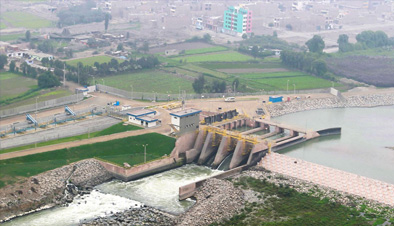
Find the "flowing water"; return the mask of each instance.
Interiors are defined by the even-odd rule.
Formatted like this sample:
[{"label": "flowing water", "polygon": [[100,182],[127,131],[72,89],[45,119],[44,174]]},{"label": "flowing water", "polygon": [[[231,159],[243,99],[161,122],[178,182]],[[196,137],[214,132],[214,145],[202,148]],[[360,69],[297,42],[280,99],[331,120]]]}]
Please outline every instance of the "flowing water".
[{"label": "flowing water", "polygon": [[217,170],[213,170],[207,167],[192,165],[186,165],[179,168],[137,180],[128,182],[123,182],[118,180],[114,180],[95,187],[91,194],[80,197],[76,197],[72,203],[66,207],[60,207],[44,210],[14,219],[4,224],[6,226],[55,226],[77,225],[82,221],[97,218],[95,217],[109,215],[113,212],[120,212],[132,207],[138,208],[141,203],[169,212],[176,214],[182,213],[193,205],[194,201],[190,199],[179,201],[178,197],[179,191],[179,187],[212,176],[221,172]]},{"label": "flowing water", "polygon": [[353,173],[394,184],[394,150],[386,147],[394,147],[394,106],[386,107],[364,108],[345,108],[316,110],[296,113],[278,117],[272,120],[304,128],[317,130],[334,127],[342,127],[342,135],[317,138],[307,142],[284,149],[281,153],[297,158]]}]

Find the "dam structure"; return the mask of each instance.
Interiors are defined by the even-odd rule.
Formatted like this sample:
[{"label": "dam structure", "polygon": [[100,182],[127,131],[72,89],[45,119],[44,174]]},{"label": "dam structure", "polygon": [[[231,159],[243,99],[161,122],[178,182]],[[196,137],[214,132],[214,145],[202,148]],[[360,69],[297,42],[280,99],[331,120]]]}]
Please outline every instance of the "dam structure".
[{"label": "dam structure", "polygon": [[176,157],[185,159],[185,163],[195,163],[222,170],[230,170],[243,165],[251,166],[257,164],[263,156],[270,151],[276,151],[289,146],[321,136],[335,134],[340,134],[342,128],[334,128],[318,131],[306,130],[287,125],[277,123],[262,119],[252,119],[245,117],[241,117],[235,119],[227,120],[203,126],[197,132],[187,134],[179,138],[173,153]]}]

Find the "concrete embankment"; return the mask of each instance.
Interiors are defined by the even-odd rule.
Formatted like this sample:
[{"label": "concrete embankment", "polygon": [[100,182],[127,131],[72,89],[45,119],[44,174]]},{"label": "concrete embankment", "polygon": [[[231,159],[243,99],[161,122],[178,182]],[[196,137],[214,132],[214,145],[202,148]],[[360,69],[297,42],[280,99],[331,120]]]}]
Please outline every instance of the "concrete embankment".
[{"label": "concrete embankment", "polygon": [[394,185],[383,182],[354,174],[335,169],[317,164],[294,158],[288,156],[275,153],[270,153],[263,158],[258,165],[268,170],[304,180],[318,185],[323,186],[345,193],[361,197],[370,200],[394,207]]},{"label": "concrete embankment", "polygon": [[321,98],[313,99],[309,99],[295,100],[288,102],[277,103],[268,105],[267,107],[272,117],[275,117],[287,114],[303,111],[309,110],[324,109],[334,108],[353,107],[370,107],[381,106],[394,105],[394,93],[389,93],[387,94],[379,94],[361,95],[349,96],[342,100],[336,97]]},{"label": "concrete embankment", "polygon": [[15,217],[43,207],[50,207],[72,201],[72,195],[77,195],[77,193],[65,196],[66,183],[67,179],[80,188],[79,190],[83,192],[94,186],[102,183],[111,179],[112,177],[98,161],[93,159],[87,159],[45,172],[29,178],[25,182],[10,185],[0,189],[0,221]]}]

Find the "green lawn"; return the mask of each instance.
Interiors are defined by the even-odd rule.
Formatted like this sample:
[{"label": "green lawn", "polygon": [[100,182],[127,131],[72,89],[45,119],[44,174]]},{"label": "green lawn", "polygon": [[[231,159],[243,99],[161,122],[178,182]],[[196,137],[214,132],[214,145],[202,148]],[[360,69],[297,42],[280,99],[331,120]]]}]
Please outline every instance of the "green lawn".
[{"label": "green lawn", "polygon": [[284,226],[327,225],[336,225],[359,226],[377,225],[378,219],[381,223],[381,216],[372,214],[374,216],[368,219],[368,214],[361,214],[363,211],[347,207],[335,202],[331,202],[328,198],[324,198],[314,197],[308,194],[298,192],[288,186],[278,186],[265,180],[260,180],[249,177],[242,177],[233,184],[244,189],[252,190],[256,193],[255,198],[260,202],[247,203],[245,207],[240,214],[233,216],[232,218],[221,223],[212,224],[212,226],[238,226],[249,225],[270,226],[277,225]]},{"label": "green lawn", "polygon": [[228,74],[221,72],[208,69],[201,67],[197,64],[188,64],[180,66],[180,68],[191,71],[198,73],[204,73],[212,76],[213,77],[224,79],[228,78],[229,76]]},{"label": "green lawn", "polygon": [[13,11],[11,12],[5,12],[0,16],[14,27],[22,27],[26,28],[35,29],[46,27],[50,27],[53,26],[53,22],[34,15],[26,12]]},{"label": "green lawn", "polygon": [[[145,70],[140,72],[134,73],[129,73],[113,76],[103,78],[105,85],[129,91],[131,92],[130,84],[133,86],[133,91],[138,92],[145,92],[170,93],[177,94],[179,93],[179,89],[184,90],[188,93],[194,92],[192,86],[192,81],[177,76],[173,74],[160,71],[152,70]],[[102,79],[98,79],[97,82],[102,83]]]},{"label": "green lawn", "polygon": [[283,68],[280,61],[273,61],[271,62],[262,62],[257,64],[255,63],[203,63],[198,65],[200,66],[209,69],[215,70],[216,69],[232,69],[251,68],[263,68],[261,69],[270,68]]},{"label": "green lawn", "polygon": [[0,75],[0,101],[3,101],[10,98],[14,98],[32,89],[36,89],[37,87],[37,80],[30,78],[25,77],[15,73],[7,72],[1,72]]},{"label": "green lawn", "polygon": [[7,27],[5,23],[1,22],[0,23],[0,29],[5,29]]},{"label": "green lawn", "polygon": [[22,146],[6,149],[0,150],[0,154],[18,151],[33,148],[37,146],[38,147],[46,146],[56,144],[67,142],[80,140],[112,134],[117,133],[142,129],[142,128],[137,126],[131,125],[123,125],[123,123],[119,123],[117,124],[112,126],[106,129],[88,134],[84,134],[76,136],[62,138],[55,140],[33,144]]},{"label": "green lawn", "polygon": [[210,54],[206,54],[187,56],[172,58],[175,60],[180,60],[185,61],[185,59],[188,63],[199,62],[238,62],[254,60],[254,58],[246,55],[244,55],[234,51],[227,51],[229,52],[214,53]]},{"label": "green lawn", "polygon": [[119,164],[126,162],[132,165],[143,163],[144,149],[142,144],[148,144],[147,149],[147,161],[149,161],[160,158],[164,155],[169,155],[174,147],[176,139],[155,133],[141,135],[114,140],[75,147],[21,157],[4,160],[0,160],[0,188],[7,184],[14,183],[28,177],[50,170],[60,167],[64,165],[84,159],[96,157]]},{"label": "green lawn", "polygon": [[71,95],[73,94],[70,90],[61,88],[57,88],[59,89],[50,89],[38,90],[27,95],[21,94],[19,98],[7,103],[7,105],[3,106],[2,105],[2,109],[6,109],[13,108],[25,105],[34,104],[37,96],[39,97],[38,102],[40,102],[58,98]]},{"label": "green lawn", "polygon": [[[294,90],[293,84],[295,84],[295,89],[298,90],[310,89],[327,88],[331,87],[332,84],[331,81],[326,80],[313,76],[307,75],[303,75],[305,76],[299,75],[301,76],[287,77],[272,77],[264,78],[263,76],[260,78],[256,77],[252,78],[243,78],[240,75],[241,84],[245,83],[250,87],[257,90],[273,91],[286,90],[287,88],[287,82],[289,79],[289,90]],[[334,83],[336,87],[341,86],[340,84]]]},{"label": "green lawn", "polygon": [[198,49],[186,50],[185,53],[186,55],[190,55],[199,54],[215,52],[224,51],[228,50],[228,48],[220,46],[216,46],[214,47],[202,48]]},{"label": "green lawn", "polygon": [[302,72],[294,71],[290,71],[288,72],[278,72],[260,73],[256,73],[238,74],[234,74],[237,75],[239,77],[250,79],[255,79],[281,78],[286,78],[290,79],[291,77],[308,76],[310,76],[307,74]]},{"label": "green lawn", "polygon": [[[21,34],[16,34],[4,35],[0,35],[0,41],[6,41],[4,42],[16,40],[20,38],[25,38],[25,33],[19,33]],[[31,36],[33,36],[40,34],[36,32],[32,32]]]},{"label": "green lawn", "polygon": [[[108,56],[104,55],[99,55],[101,56],[95,56],[84,58],[77,59],[71,60],[66,61],[67,64],[73,66],[77,67],[78,62],[80,62],[84,65],[94,66],[94,63],[97,62],[101,64],[102,63],[106,63],[110,62],[113,57]],[[124,61],[123,59],[116,58],[116,60],[120,63]]]}]

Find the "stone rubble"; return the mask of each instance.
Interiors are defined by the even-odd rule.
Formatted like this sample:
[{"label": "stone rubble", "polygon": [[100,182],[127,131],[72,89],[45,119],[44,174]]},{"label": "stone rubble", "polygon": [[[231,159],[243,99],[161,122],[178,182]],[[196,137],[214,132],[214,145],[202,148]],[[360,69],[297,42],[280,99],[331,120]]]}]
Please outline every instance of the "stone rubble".
[{"label": "stone rubble", "polygon": [[208,225],[215,222],[220,222],[224,219],[228,219],[241,211],[244,206],[243,192],[228,181],[211,178],[206,181],[201,188],[199,188],[195,195],[197,201],[195,205],[185,213],[180,216],[177,225],[182,226],[180,225],[197,226]]},{"label": "stone rubble", "polygon": [[97,218],[92,221],[80,224],[80,225],[85,226],[91,226],[98,225],[102,226],[111,225],[118,225],[122,226],[133,225],[159,226],[171,226],[175,224],[175,216],[170,215],[150,207],[143,207],[139,208],[130,208],[127,210],[120,213],[116,213],[110,216]]},{"label": "stone rubble", "polygon": [[[44,207],[48,208],[66,203],[72,201],[73,197],[79,193],[81,194],[85,194],[89,192],[93,186],[100,184],[111,179],[112,177],[98,161],[93,159],[87,159],[45,172],[29,178],[23,182],[10,185],[0,189],[0,222],[12,218],[16,216],[20,216],[24,214]],[[78,187],[79,192],[75,193],[75,191],[65,192],[66,186],[66,182],[68,178],[71,183]]]},{"label": "stone rubble", "polygon": [[273,118],[274,117],[297,112],[309,110],[324,109],[334,108],[353,107],[370,107],[379,106],[394,105],[394,94],[373,94],[369,95],[362,95],[350,96],[345,98],[331,97],[327,98],[309,99],[293,100],[289,102],[284,102],[272,104],[267,105],[268,110]]}]

